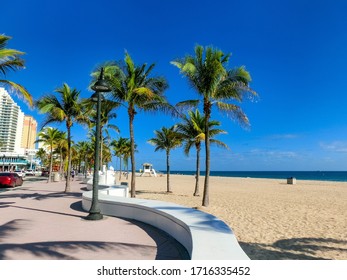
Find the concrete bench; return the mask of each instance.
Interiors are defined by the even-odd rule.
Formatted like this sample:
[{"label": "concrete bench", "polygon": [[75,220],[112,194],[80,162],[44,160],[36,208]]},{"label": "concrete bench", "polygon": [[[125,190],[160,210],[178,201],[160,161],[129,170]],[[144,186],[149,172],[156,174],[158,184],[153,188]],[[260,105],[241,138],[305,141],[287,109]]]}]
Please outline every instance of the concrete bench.
[{"label": "concrete bench", "polygon": [[[248,260],[248,257],[240,246],[233,232],[223,221],[212,215],[204,212],[172,203],[152,200],[119,197],[106,194],[104,191],[99,191],[99,204],[101,212],[106,215],[137,220],[151,225],[166,232],[174,238],[184,246],[188,252],[192,260]],[[82,205],[84,210],[89,211],[91,205],[92,191],[82,193]]]}]

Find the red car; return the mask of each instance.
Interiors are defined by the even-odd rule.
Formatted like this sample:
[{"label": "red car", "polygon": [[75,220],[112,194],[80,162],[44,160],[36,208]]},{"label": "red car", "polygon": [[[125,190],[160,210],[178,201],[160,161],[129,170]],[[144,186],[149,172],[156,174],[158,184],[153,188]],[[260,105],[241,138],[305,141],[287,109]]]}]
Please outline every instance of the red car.
[{"label": "red car", "polygon": [[10,187],[15,187],[20,186],[23,184],[23,180],[17,173],[11,172],[1,172],[0,175],[0,184],[1,186]]}]

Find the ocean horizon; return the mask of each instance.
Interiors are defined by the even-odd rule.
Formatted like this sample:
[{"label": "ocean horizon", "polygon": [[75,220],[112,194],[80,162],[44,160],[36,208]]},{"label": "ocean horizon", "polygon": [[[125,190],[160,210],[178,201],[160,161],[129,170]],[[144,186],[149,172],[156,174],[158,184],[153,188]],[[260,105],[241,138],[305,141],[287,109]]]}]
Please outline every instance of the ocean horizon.
[{"label": "ocean horizon", "polygon": [[[328,181],[347,182],[347,171],[211,171],[209,176],[230,177],[255,178],[283,179],[291,178],[292,177],[298,180],[309,180]],[[170,171],[170,174],[191,175],[195,175],[195,171]],[[201,171],[200,173],[201,177],[205,175],[205,171]],[[166,174],[166,171],[159,171],[165,174]]]}]

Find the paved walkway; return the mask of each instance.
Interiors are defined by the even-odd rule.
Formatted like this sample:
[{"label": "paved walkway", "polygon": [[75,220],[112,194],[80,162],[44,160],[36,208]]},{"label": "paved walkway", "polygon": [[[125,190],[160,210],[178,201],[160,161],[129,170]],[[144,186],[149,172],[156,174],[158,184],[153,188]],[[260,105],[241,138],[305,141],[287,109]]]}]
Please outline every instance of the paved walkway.
[{"label": "paved walkway", "polygon": [[88,214],[81,208],[81,194],[85,189],[85,185],[78,181],[71,181],[71,193],[64,193],[65,182],[46,183],[46,181],[25,181],[23,186],[5,191],[0,189],[0,260],[13,260],[36,259],[42,260],[55,259],[104,260],[150,260],[159,259],[164,260],[187,259],[188,254],[181,244],[163,232],[149,225],[132,220],[126,220],[113,217],[107,217],[99,221],[88,221],[83,218]]}]

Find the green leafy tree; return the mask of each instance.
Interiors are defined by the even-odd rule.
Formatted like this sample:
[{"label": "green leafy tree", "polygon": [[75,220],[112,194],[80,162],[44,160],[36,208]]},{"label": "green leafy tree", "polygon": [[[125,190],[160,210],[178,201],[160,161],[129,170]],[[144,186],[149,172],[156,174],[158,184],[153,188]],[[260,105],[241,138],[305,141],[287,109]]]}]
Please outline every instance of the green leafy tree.
[{"label": "green leafy tree", "polygon": [[225,67],[230,58],[230,54],[225,54],[220,50],[210,47],[205,47],[199,46],[195,46],[195,55],[188,55],[183,58],[174,60],[171,63],[180,69],[181,73],[186,76],[190,84],[202,98],[203,104],[203,109],[205,120],[205,129],[206,173],[204,185],[204,191],[202,205],[209,206],[209,187],[210,165],[210,138],[209,123],[211,116],[213,106],[216,106],[220,111],[237,120],[242,124],[248,125],[249,121],[247,117],[238,105],[226,102],[232,100],[241,102],[245,95],[256,95],[256,92],[252,90],[249,86],[251,79],[249,72],[244,67],[240,67],[229,70]]},{"label": "green leafy tree", "polygon": [[182,145],[182,138],[180,133],[178,133],[176,124],[175,126],[173,126],[169,128],[164,127],[163,126],[161,130],[157,130],[153,133],[155,133],[156,137],[150,139],[148,142],[156,147],[154,151],[164,150],[166,153],[167,178],[167,192],[171,194],[170,177],[170,154],[171,150],[176,148]]},{"label": "green leafy tree", "polygon": [[[205,118],[200,113],[198,109],[195,111],[188,111],[188,117],[186,116],[183,117],[183,123],[177,124],[178,130],[181,134],[184,144],[184,151],[186,155],[188,155],[192,147],[196,147],[196,181],[195,185],[194,196],[199,196],[200,194],[199,186],[200,168],[200,153],[202,144],[205,140]],[[227,148],[226,144],[216,139],[212,138],[218,134],[227,133],[223,130],[215,128],[216,126],[220,126],[220,122],[211,120],[209,123],[210,138],[210,142],[215,144],[221,147]]]},{"label": "green leafy tree", "polygon": [[51,178],[53,165],[53,152],[54,150],[57,146],[62,137],[63,132],[62,132],[55,128],[47,127],[46,128],[38,133],[38,140],[36,140],[37,144],[39,142],[43,143],[43,145],[49,149],[50,153],[49,175],[47,181],[47,183],[51,182]]},{"label": "green leafy tree", "polygon": [[67,129],[68,145],[67,153],[68,155],[67,176],[65,192],[70,192],[70,182],[71,160],[71,145],[72,141],[71,136],[71,128],[75,121],[80,122],[85,121],[86,116],[82,114],[82,110],[81,105],[79,98],[80,92],[75,89],[71,89],[65,82],[62,86],[54,91],[59,95],[49,94],[44,96],[37,101],[36,105],[39,109],[41,113],[46,113],[46,118],[43,125],[44,126],[50,123],[56,122],[60,123],[64,121]]},{"label": "green leafy tree", "polygon": [[[116,102],[119,102],[122,106],[126,107],[128,115],[131,146],[131,170],[132,174],[131,179],[131,197],[136,197],[135,182],[136,167],[135,162],[135,147],[134,124],[135,115],[140,111],[162,111],[166,112],[172,110],[172,106],[168,104],[163,94],[168,85],[165,78],[151,75],[152,71],[156,64],[146,65],[148,64],[136,65],[128,53],[126,52],[124,62],[108,63],[102,66],[105,70],[105,80],[110,84],[112,96]],[[96,71],[93,75],[96,80],[100,71]]]},{"label": "green leafy tree", "polygon": [[[12,49],[6,49],[7,42],[11,39],[11,37],[0,34],[0,75],[5,76],[8,71],[11,70],[15,71],[16,70],[25,68],[24,61],[21,57],[24,53],[20,51]],[[0,84],[8,87],[13,90],[21,96],[28,102],[31,107],[33,105],[33,101],[32,97],[28,91],[21,85],[12,81],[5,79],[0,79]]]}]

